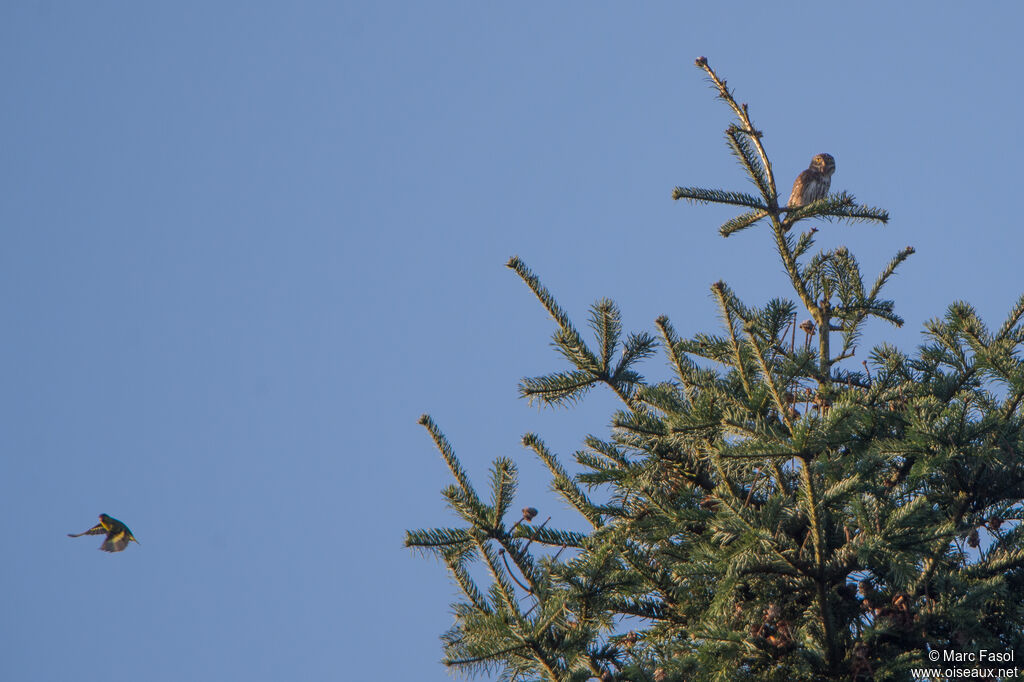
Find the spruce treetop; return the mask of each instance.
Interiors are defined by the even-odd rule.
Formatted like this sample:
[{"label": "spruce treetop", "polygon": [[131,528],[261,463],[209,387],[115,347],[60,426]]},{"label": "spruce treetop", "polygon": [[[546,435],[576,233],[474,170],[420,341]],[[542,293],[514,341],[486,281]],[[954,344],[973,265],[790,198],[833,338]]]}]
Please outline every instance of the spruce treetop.
[{"label": "spruce treetop", "polygon": [[[926,342],[911,354],[882,344],[857,363],[855,348],[870,317],[901,326],[893,301],[883,298],[884,286],[915,249],[900,249],[869,285],[847,247],[812,252],[817,223],[823,219],[885,224],[889,215],[840,190],[802,205],[781,205],[770,158],[748,111],[703,57],[695,62],[736,117],[725,130],[728,146],[757,192],[677,186],[674,199],[736,206],[742,211],[718,229],[725,238],[753,226],[767,227],[794,293],[751,308],[723,281],[711,285],[723,329],[682,339],[664,315],[655,321],[656,332],[624,333],[617,304],[603,298],[591,307],[588,339],[524,262],[514,257],[508,263],[554,319],[553,345],[566,360],[565,370],[522,380],[520,394],[531,403],[555,407],[574,406],[594,387],[607,387],[621,402],[608,437],[586,436],[571,469],[534,433],[522,440],[550,471],[552,490],[581,514],[586,532],[554,528],[538,500],[516,503],[517,465],[505,457],[493,461],[489,491],[478,493],[445,436],[429,416],[420,418],[455,479],[442,493],[459,526],[408,531],[405,545],[442,559],[461,592],[451,629],[443,635],[444,664],[459,674],[493,673],[508,681],[876,680],[909,679],[913,668],[931,668],[930,651],[1011,652],[1024,662],[1024,535],[1020,523],[1024,484],[1024,363],[1021,359],[1023,296],[997,330],[987,327],[968,303],[953,302],[944,317],[925,324]],[[647,380],[638,365],[661,351],[672,373],[663,380]]]}]

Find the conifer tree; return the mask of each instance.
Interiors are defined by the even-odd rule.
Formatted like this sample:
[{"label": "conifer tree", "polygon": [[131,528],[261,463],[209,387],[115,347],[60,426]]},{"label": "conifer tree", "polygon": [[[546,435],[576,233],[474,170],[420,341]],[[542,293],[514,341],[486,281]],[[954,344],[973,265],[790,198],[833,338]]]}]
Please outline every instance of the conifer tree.
[{"label": "conifer tree", "polygon": [[[724,680],[901,680],[930,665],[930,651],[1011,652],[1024,667],[1024,534],[1020,522],[1024,483],[1024,363],[1021,359],[1023,296],[997,330],[987,327],[969,304],[957,302],[925,325],[926,342],[911,354],[883,344],[858,364],[853,350],[870,318],[900,326],[893,302],[882,297],[885,284],[914,250],[905,247],[868,286],[855,256],[845,247],[811,253],[817,219],[885,224],[889,216],[841,191],[793,210],[782,205],[762,134],[704,57],[696,61],[736,118],[725,131],[729,146],[757,193],[678,186],[674,198],[735,206],[743,212],[718,228],[724,237],[755,226],[770,234],[794,294],[750,307],[723,281],[710,287],[722,319],[722,330],[681,339],[666,316],[656,320],[657,333],[623,334],[619,308],[603,299],[591,308],[589,342],[520,258],[508,262],[555,320],[554,345],[568,363],[563,372],[522,380],[521,396],[544,406],[569,406],[600,385],[622,401],[608,437],[587,436],[571,470],[533,433],[522,440],[551,471],[552,489],[580,513],[588,531],[559,530],[541,522],[531,506],[516,512],[517,467],[509,458],[494,461],[489,492],[477,492],[443,433],[427,415],[421,419],[455,479],[442,495],[461,521],[457,527],[408,531],[405,545],[442,558],[462,593],[451,629],[443,635],[444,664],[460,674],[497,673],[501,680]],[[638,372],[638,363],[663,350],[672,376],[651,382]]]}]

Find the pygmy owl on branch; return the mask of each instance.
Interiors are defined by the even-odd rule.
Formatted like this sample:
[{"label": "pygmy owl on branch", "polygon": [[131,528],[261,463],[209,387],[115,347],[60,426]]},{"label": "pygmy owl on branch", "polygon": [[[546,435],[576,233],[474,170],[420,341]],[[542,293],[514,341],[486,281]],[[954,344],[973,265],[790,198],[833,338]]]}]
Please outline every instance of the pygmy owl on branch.
[{"label": "pygmy owl on branch", "polygon": [[829,154],[823,153],[814,156],[808,169],[802,171],[795,181],[788,203],[788,208],[796,208],[826,197],[830,187],[830,179],[835,170],[835,159]]}]

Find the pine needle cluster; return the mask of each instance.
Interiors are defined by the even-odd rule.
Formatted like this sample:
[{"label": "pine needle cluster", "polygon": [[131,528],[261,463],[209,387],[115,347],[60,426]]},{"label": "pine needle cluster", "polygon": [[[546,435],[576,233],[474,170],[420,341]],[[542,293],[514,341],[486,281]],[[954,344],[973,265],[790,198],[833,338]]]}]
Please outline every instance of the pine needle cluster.
[{"label": "pine needle cluster", "polygon": [[[840,192],[793,210],[780,206],[772,165],[748,112],[702,57],[697,64],[736,117],[726,131],[727,144],[758,193],[678,187],[674,198],[735,206],[744,211],[720,227],[723,237],[762,223],[768,227],[796,297],[750,308],[722,281],[711,286],[723,322],[721,331],[681,339],[665,316],[656,321],[657,333],[623,334],[620,311],[612,301],[600,300],[591,309],[592,342],[585,338],[539,280],[518,257],[508,262],[556,322],[553,344],[568,363],[563,371],[522,381],[522,397],[545,406],[570,406],[596,386],[608,388],[622,402],[607,438],[588,436],[571,472],[535,433],[522,439],[551,472],[553,490],[579,512],[589,531],[558,530],[538,521],[536,508],[514,509],[518,469],[508,458],[494,461],[489,492],[478,493],[439,427],[428,416],[421,418],[455,479],[442,495],[461,520],[460,527],[408,531],[405,545],[442,558],[462,593],[451,629],[443,636],[445,665],[457,673],[496,673],[501,680],[625,680],[654,682],[705,680],[908,680],[912,668],[930,667],[929,652],[1009,652],[1024,663],[1024,530],[1020,524],[1024,494],[1024,362],[1020,357],[1024,296],[995,331],[985,325],[972,307],[959,301],[925,327],[927,342],[910,355],[883,344],[852,370],[854,350],[868,318],[903,324],[882,290],[913,249],[905,247],[868,286],[853,254],[845,246],[812,254],[815,229],[800,227],[820,218],[885,224],[889,215]],[[661,350],[673,370],[670,379],[649,382],[637,365]]]}]

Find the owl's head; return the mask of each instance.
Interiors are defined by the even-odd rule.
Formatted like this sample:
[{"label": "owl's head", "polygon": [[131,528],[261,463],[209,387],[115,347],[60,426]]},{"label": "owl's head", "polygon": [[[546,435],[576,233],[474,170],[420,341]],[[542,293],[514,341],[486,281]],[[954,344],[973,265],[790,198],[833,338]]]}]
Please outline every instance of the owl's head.
[{"label": "owl's head", "polygon": [[834,172],[836,167],[834,158],[829,154],[824,153],[814,156],[809,167],[828,176],[831,176]]}]

